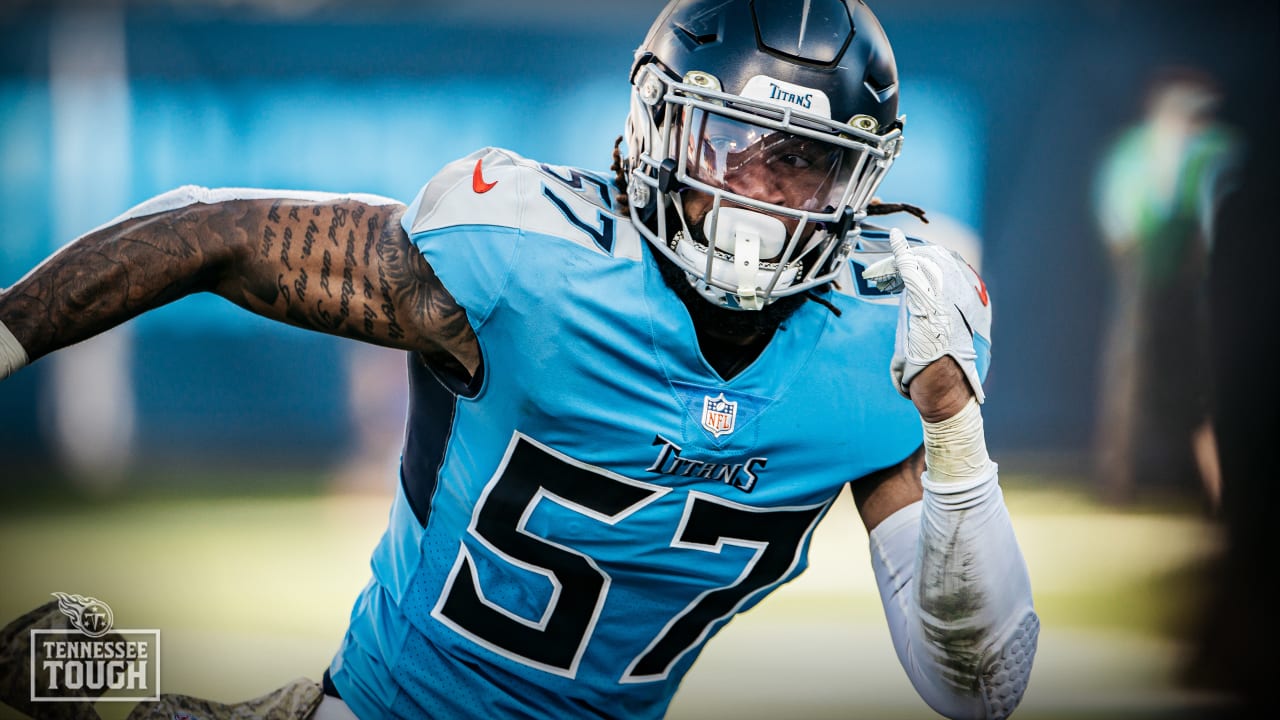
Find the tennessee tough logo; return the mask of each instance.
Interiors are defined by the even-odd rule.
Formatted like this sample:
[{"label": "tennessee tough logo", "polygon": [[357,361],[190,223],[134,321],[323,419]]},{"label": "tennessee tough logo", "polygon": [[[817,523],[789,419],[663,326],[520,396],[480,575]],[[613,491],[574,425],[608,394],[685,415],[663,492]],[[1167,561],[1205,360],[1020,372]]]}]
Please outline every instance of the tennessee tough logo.
[{"label": "tennessee tough logo", "polygon": [[56,604],[49,603],[47,612],[30,629],[30,701],[35,702],[84,702],[87,697],[100,702],[133,702],[159,700],[159,630],[115,629],[113,612],[109,605],[98,598],[55,591]]}]

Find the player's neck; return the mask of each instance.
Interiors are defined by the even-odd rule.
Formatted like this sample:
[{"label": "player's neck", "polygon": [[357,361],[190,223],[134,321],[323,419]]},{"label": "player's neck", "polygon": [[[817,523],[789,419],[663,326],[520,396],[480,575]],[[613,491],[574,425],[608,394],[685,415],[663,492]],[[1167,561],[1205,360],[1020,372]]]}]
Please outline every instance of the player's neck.
[{"label": "player's neck", "polygon": [[717,306],[703,297],[692,287],[686,273],[660,254],[654,256],[665,284],[679,299],[688,312],[697,335],[699,348],[703,356],[723,379],[730,379],[754,362],[768,345],[778,327],[804,303],[803,296],[795,295],[778,299],[761,311],[738,311]]},{"label": "player's neck", "polygon": [[760,331],[747,336],[732,336],[717,332],[715,328],[699,322],[695,319],[694,324],[701,354],[722,379],[730,380],[752,364],[766,348],[775,330]]}]

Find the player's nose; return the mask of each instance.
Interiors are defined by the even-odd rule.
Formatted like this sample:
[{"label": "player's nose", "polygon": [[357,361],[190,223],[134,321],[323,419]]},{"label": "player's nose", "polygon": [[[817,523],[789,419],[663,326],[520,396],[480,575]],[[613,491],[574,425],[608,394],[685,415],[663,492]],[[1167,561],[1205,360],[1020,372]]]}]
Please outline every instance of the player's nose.
[{"label": "player's nose", "polygon": [[777,182],[763,165],[756,163],[750,163],[730,172],[726,176],[726,187],[733,193],[756,200],[778,205],[785,205],[786,195],[783,187]]}]

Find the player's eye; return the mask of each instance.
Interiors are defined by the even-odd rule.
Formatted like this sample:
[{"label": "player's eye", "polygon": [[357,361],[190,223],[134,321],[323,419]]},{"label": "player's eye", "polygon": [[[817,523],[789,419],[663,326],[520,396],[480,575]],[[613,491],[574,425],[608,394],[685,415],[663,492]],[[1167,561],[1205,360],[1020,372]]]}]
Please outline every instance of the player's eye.
[{"label": "player's eye", "polygon": [[781,164],[793,169],[799,170],[806,169],[812,166],[813,160],[809,157],[795,153],[785,153],[775,157],[773,162]]}]

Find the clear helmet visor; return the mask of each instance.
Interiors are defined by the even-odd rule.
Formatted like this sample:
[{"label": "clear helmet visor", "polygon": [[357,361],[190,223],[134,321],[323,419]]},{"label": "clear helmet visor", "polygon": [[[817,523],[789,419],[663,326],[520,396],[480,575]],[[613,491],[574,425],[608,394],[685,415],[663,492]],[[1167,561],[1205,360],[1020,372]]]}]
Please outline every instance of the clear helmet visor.
[{"label": "clear helmet visor", "polygon": [[816,214],[829,213],[844,205],[850,181],[866,151],[818,138],[749,123],[693,106],[686,111],[684,140],[687,177],[728,194],[797,211]]},{"label": "clear helmet visor", "polygon": [[845,260],[866,206],[901,147],[901,128],[891,126],[881,133],[872,117],[858,114],[846,122],[760,97],[725,93],[715,77],[690,70],[683,82],[674,80],[655,63],[642,65],[635,79],[627,136],[636,157],[629,177],[632,218],[639,232],[666,258],[685,271],[691,284],[711,302],[731,309],[758,310],[776,298],[823,286],[846,270]]}]

